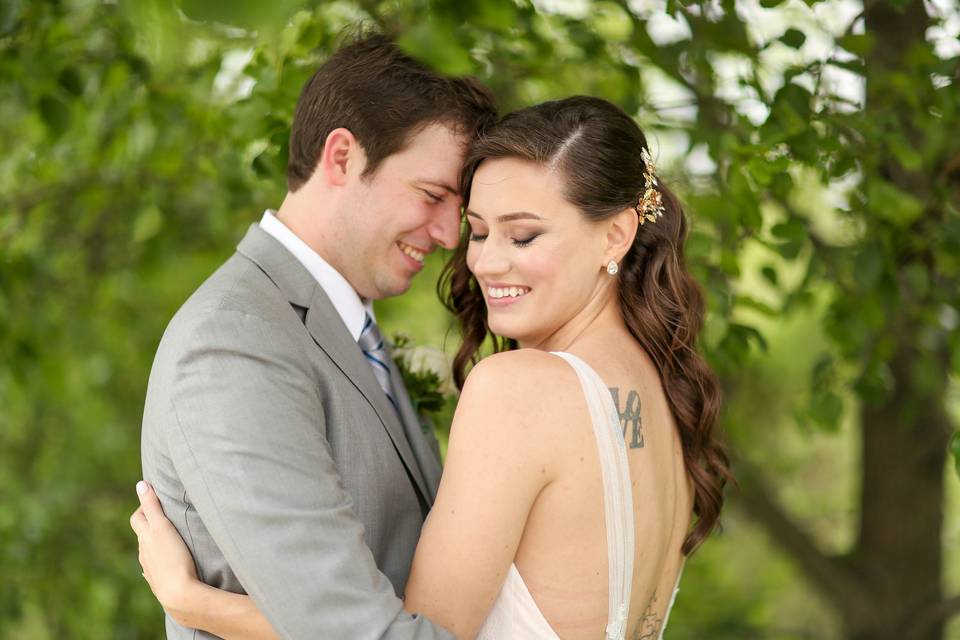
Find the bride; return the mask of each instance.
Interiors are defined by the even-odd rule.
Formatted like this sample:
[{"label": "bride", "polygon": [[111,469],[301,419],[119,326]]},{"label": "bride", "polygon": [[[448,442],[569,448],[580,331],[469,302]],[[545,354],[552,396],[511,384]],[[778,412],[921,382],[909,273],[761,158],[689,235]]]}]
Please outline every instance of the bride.
[{"label": "bride", "polygon": [[[715,377],[694,347],[703,316],[700,292],[684,265],[685,217],[675,196],[658,182],[643,133],[625,112],[599,98],[575,97],[529,107],[506,116],[468,150],[462,181],[467,229],[444,274],[447,304],[461,322],[463,341],[453,364],[461,392],[438,496],[423,529],[405,593],[405,609],[426,616],[460,638],[662,638],[685,560],[718,524],[724,482],[730,477],[726,457],[712,430],[720,401]],[[181,624],[228,638],[277,636],[249,597],[220,591],[197,580],[191,557],[149,487],[131,521],[138,533],[144,575],[165,609]],[[499,352],[476,363],[487,335]]]}]

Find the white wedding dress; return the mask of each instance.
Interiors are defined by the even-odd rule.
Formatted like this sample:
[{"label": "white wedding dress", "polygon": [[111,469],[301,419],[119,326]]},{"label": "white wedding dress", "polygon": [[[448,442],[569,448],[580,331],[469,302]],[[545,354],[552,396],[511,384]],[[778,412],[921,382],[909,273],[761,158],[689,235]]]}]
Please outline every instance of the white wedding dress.
[{"label": "white wedding dress", "polygon": [[[605,640],[621,640],[625,639],[632,585],[634,548],[634,526],[631,482],[625,445],[617,408],[607,387],[597,373],[580,358],[566,352],[551,352],[565,360],[574,368],[583,389],[597,442],[602,475],[609,564],[609,606]],[[515,564],[511,564],[501,591],[477,636],[477,640],[559,640],[535,602]],[[661,639],[679,588],[679,574],[659,633]]]}]

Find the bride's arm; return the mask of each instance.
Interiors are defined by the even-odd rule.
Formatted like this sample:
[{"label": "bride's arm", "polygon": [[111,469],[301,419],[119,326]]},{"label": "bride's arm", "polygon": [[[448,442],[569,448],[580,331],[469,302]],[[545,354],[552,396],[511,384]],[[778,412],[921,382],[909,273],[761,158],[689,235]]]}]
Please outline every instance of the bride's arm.
[{"label": "bride's arm", "polygon": [[155,596],[168,614],[183,626],[203,630],[227,640],[273,640],[279,637],[250,597],[221,590],[202,583],[197,577],[193,559],[175,527],[165,516],[156,494],[148,484],[138,484],[138,495],[141,505],[131,517],[130,522],[138,538],[140,563],[143,568],[143,574]]},{"label": "bride's arm", "polygon": [[182,626],[203,630],[227,640],[272,640],[280,638],[249,596],[221,590],[197,581],[189,591],[190,603],[170,615]]},{"label": "bride's arm", "polygon": [[437,498],[426,522],[416,550],[411,575],[406,588],[405,609],[423,615],[461,638],[473,638],[478,632],[500,590],[515,555],[529,515],[538,495],[554,478],[558,430],[565,413],[569,416],[571,395],[556,392],[575,382],[574,372],[560,359],[541,352],[522,350],[493,356],[482,361],[470,374],[461,396],[451,430],[448,453]]}]

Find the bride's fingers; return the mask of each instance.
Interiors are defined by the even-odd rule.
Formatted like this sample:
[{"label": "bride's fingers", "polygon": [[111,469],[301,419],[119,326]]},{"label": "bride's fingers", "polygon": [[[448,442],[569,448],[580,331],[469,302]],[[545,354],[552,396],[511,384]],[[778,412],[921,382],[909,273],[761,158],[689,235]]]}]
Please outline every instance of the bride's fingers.
[{"label": "bride's fingers", "polygon": [[142,510],[146,518],[149,523],[160,522],[165,516],[158,498],[155,492],[149,484],[143,481],[139,481],[136,487]]},{"label": "bride's fingers", "polygon": [[131,527],[138,537],[148,529],[149,524],[145,515],[144,515],[142,507],[138,507],[130,517],[130,525]]}]

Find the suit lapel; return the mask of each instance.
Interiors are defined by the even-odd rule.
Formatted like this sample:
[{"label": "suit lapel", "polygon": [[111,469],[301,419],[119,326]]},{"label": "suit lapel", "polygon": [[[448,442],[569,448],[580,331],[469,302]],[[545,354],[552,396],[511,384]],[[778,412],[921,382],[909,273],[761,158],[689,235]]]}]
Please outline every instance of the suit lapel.
[{"label": "suit lapel", "polygon": [[238,247],[238,251],[256,263],[287,297],[292,304],[306,309],[304,324],[316,344],[322,349],[372,406],[424,500],[431,505],[433,497],[403,428],[399,417],[376,380],[372,369],[324,291],[301,263],[274,238],[254,223]]},{"label": "suit lapel", "polygon": [[403,382],[402,375],[391,357],[389,364],[401,419],[405,427],[411,447],[426,481],[426,485],[429,490],[429,503],[432,505],[436,497],[436,490],[439,484],[442,468],[440,463],[439,450],[435,435],[431,432],[426,432],[413,406]]},{"label": "suit lapel", "polygon": [[370,364],[365,360],[359,347],[347,331],[332,305],[318,285],[317,294],[306,315],[306,327],[317,344],[337,365],[344,374],[363,395],[375,410],[421,494],[429,501],[431,495],[400,421],[399,417],[377,381]]}]

